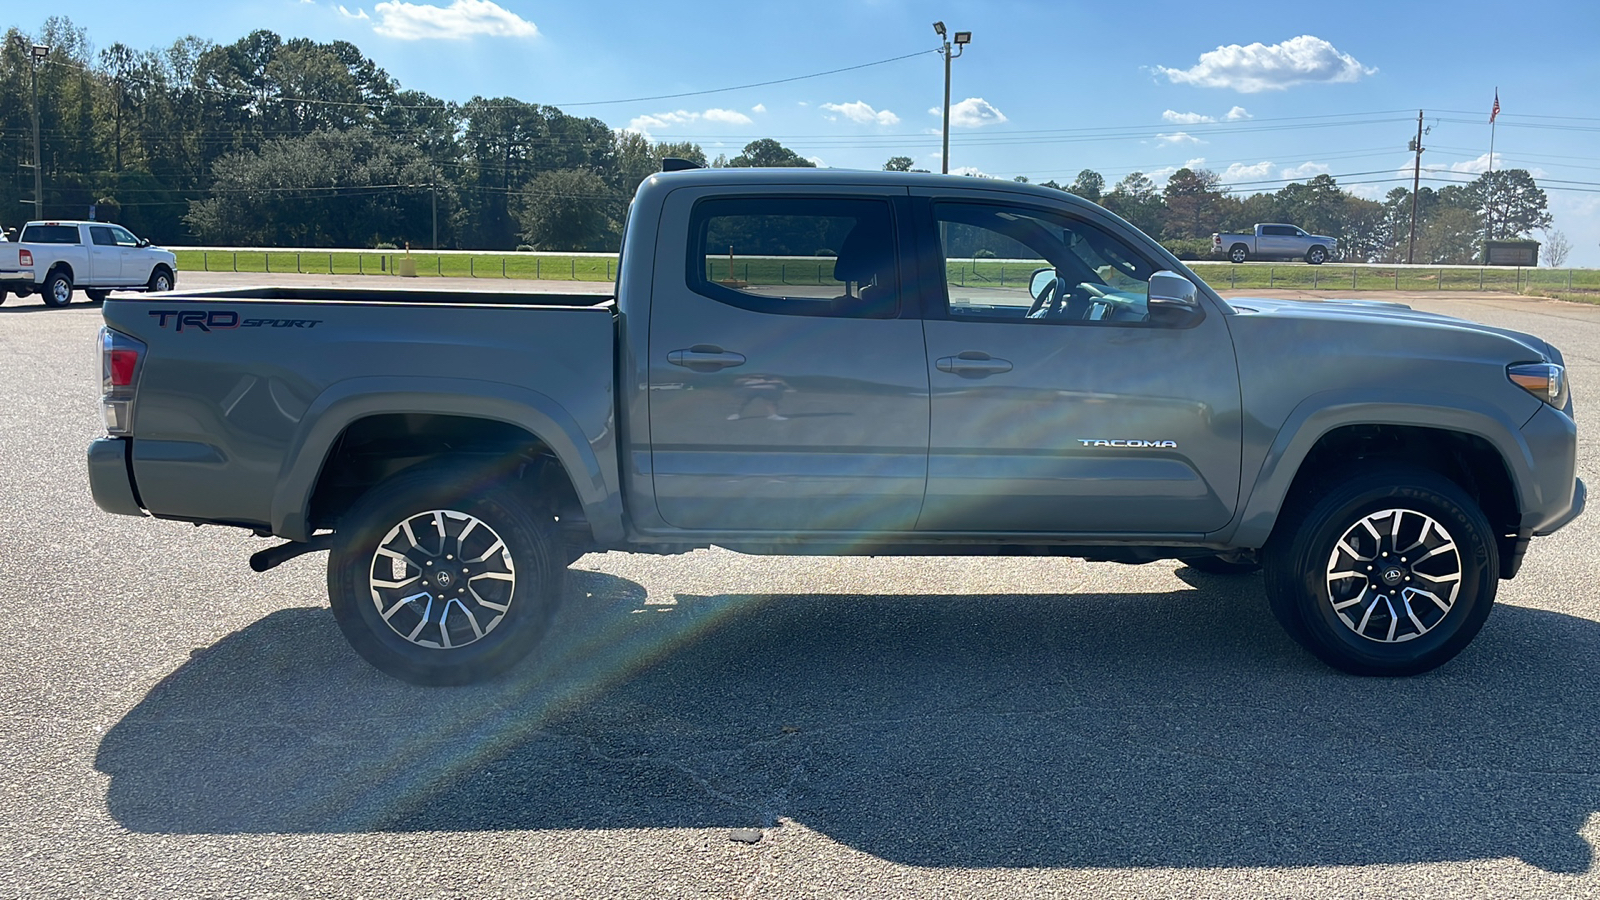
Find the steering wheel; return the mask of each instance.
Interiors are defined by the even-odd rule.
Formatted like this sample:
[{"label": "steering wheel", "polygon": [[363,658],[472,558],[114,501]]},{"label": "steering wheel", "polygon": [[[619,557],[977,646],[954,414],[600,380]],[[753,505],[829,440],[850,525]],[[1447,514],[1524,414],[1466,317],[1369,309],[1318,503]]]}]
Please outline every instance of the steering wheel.
[{"label": "steering wheel", "polygon": [[1035,319],[1047,318],[1058,315],[1067,289],[1066,281],[1058,276],[1043,288],[1029,309],[1026,318]]},{"label": "steering wheel", "polygon": [[1104,299],[1107,295],[1107,291],[1096,285],[1086,282],[1078,284],[1079,288],[1087,292],[1097,300]]}]

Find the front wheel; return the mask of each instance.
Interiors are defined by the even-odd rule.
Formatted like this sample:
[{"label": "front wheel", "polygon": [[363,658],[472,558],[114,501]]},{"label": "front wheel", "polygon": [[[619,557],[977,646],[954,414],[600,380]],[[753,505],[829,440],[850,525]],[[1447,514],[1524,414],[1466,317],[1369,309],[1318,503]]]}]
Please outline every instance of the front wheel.
[{"label": "front wheel", "polygon": [[52,307],[64,307],[70,304],[74,290],[71,277],[65,272],[58,269],[48,274],[42,287],[41,296],[46,305]]},{"label": "front wheel", "polygon": [[1265,585],[1271,609],[1290,636],[1328,665],[1351,674],[1397,676],[1424,673],[1452,659],[1476,636],[1491,610],[1497,587],[1498,559],[1493,530],[1477,504],[1456,484],[1428,470],[1395,464],[1337,478],[1288,512],[1266,548]]},{"label": "front wheel", "polygon": [[171,271],[164,266],[158,266],[153,271],[147,283],[147,292],[164,292],[172,290],[174,283],[174,277]]},{"label": "front wheel", "polygon": [[102,303],[106,300],[110,292],[106,290],[86,289],[85,294],[90,301],[97,304]]},{"label": "front wheel", "polygon": [[458,685],[483,681],[502,673],[526,656],[543,636],[563,587],[552,522],[535,515],[511,490],[468,468],[426,465],[398,475],[371,489],[342,519],[329,560],[329,594],[334,617],[351,646],[372,665],[395,678],[423,685]]},{"label": "front wheel", "polygon": [[1327,250],[1321,246],[1311,247],[1308,251],[1305,258],[1308,263],[1312,265],[1320,265],[1327,260]]}]

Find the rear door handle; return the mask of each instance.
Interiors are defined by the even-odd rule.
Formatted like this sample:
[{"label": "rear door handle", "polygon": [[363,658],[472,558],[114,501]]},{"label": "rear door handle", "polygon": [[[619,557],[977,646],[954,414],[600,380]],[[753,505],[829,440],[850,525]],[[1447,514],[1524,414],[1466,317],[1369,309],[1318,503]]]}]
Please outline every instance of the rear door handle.
[{"label": "rear door handle", "polygon": [[696,345],[688,349],[675,350],[668,353],[669,364],[685,367],[695,371],[712,372],[727,368],[743,365],[747,358],[741,354],[725,351],[719,347],[708,345]]},{"label": "rear door handle", "polygon": [[982,377],[1011,371],[1014,367],[1010,361],[991,357],[987,354],[979,351],[966,351],[956,356],[939,358],[936,362],[936,368],[941,371],[960,375],[966,377]]}]

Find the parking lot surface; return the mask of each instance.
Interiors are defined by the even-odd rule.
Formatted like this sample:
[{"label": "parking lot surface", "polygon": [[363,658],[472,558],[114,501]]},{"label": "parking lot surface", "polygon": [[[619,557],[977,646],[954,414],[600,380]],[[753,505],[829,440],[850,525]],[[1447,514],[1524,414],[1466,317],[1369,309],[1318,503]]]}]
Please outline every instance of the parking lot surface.
[{"label": "parking lot surface", "polygon": [[[281,896],[442,897],[1592,897],[1600,895],[1600,516],[1592,513],[1534,547],[1476,642],[1442,670],[1408,680],[1358,679],[1334,673],[1291,644],[1267,613],[1259,577],[1211,577],[1171,562],[1134,567],[1063,560],[769,558],[710,549],[675,558],[596,553],[575,563],[564,608],[542,653],[493,686],[425,690],[381,677],[345,646],[327,608],[322,554],[256,576],[245,560],[268,543],[239,531],[100,514],[87,493],[83,449],[100,431],[93,306],[48,310],[30,298],[0,306],[0,610],[0,745],[0,894],[33,897]],[[1600,485],[1600,449],[1587,423],[1600,407],[1600,308],[1523,298],[1448,294],[1409,299],[1416,306],[1540,334],[1562,347],[1573,375],[1581,430],[1580,477]]]}]

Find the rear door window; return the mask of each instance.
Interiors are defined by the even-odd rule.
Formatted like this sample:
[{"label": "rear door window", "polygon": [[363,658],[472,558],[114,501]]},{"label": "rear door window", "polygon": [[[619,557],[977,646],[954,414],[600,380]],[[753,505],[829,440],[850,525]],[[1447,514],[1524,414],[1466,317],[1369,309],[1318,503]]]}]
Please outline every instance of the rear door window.
[{"label": "rear door window", "polygon": [[690,224],[689,289],[712,299],[753,311],[783,315],[892,318],[900,308],[894,221],[890,204],[885,200],[837,197],[711,198],[695,205]]}]

